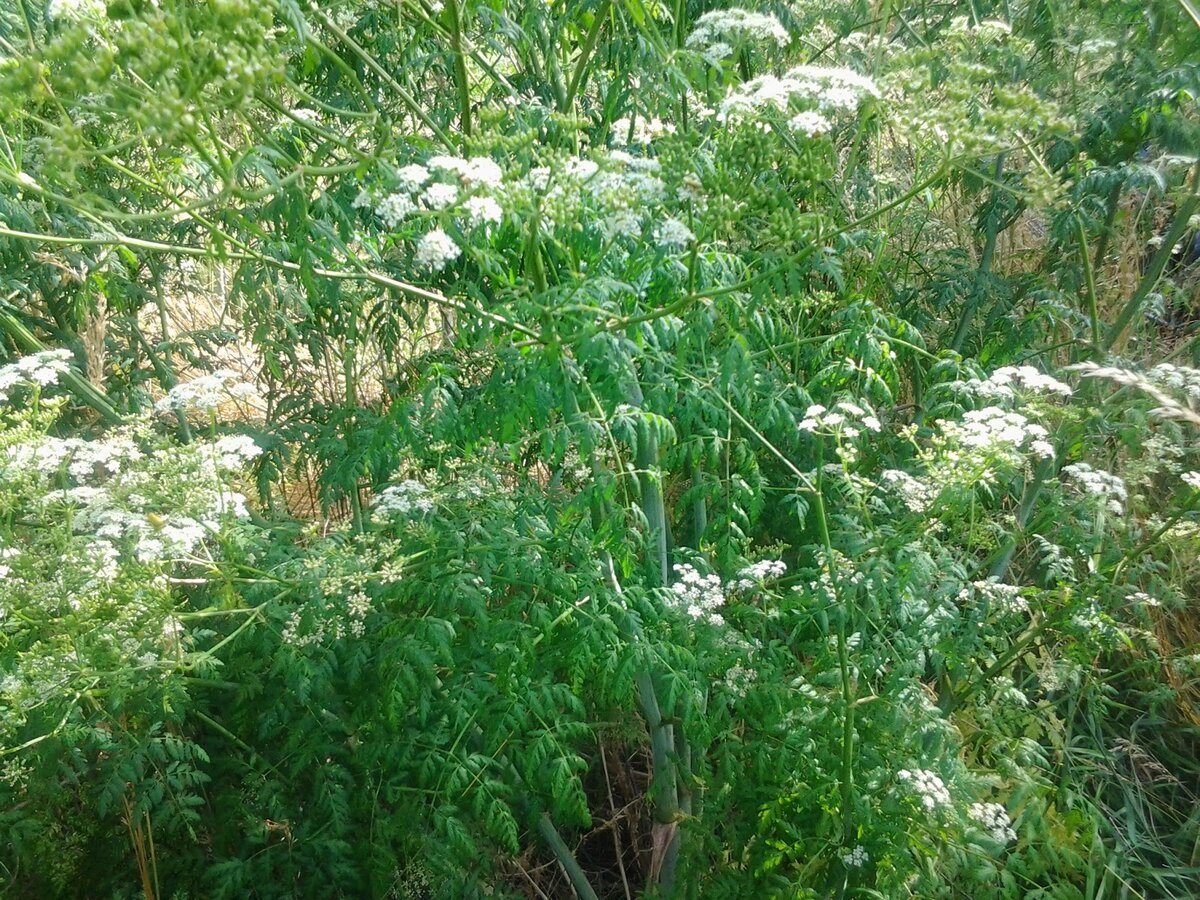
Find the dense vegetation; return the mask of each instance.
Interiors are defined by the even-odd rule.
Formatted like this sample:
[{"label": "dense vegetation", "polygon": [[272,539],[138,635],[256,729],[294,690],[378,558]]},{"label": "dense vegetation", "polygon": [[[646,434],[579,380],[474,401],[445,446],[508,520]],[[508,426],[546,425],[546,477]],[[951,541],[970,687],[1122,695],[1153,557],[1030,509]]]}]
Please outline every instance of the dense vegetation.
[{"label": "dense vegetation", "polygon": [[0,897],[540,897],[1179,898],[1200,896],[1200,400],[1200,15],[1193,0],[813,0],[719,9],[697,0],[256,0],[0,0]]}]

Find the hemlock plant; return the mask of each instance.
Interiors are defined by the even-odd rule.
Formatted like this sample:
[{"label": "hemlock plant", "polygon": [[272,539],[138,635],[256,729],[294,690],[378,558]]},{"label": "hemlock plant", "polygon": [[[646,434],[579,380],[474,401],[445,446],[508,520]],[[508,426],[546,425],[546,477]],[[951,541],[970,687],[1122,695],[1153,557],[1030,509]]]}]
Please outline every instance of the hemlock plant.
[{"label": "hemlock plant", "polygon": [[1195,319],[1200,23],[1190,2],[792,3],[718,9],[692,3],[296,2],[7,2],[0,13],[0,897],[777,897],[1168,898],[1198,894],[1196,540],[1200,517]]}]

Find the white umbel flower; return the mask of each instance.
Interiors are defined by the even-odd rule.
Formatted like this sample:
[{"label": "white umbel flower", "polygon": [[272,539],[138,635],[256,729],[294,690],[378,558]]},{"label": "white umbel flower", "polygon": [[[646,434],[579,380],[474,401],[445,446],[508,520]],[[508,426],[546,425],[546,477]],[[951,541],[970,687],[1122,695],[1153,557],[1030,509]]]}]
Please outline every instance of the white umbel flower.
[{"label": "white umbel flower", "polygon": [[417,210],[417,206],[408,194],[398,192],[390,195],[379,202],[375,209],[376,213],[388,228],[394,229],[405,219]]},{"label": "white umbel flower", "polygon": [[974,803],[969,809],[969,816],[983,828],[997,843],[1006,844],[1016,840],[1017,836],[1011,825],[1011,820],[1003,805],[995,803]]},{"label": "white umbel flower", "polygon": [[1114,515],[1120,515],[1128,498],[1125,482],[1119,476],[1095,469],[1089,464],[1081,462],[1065,466],[1061,472],[1082,492],[1102,499],[1107,509]]},{"label": "white umbel flower", "polygon": [[790,120],[788,126],[794,132],[813,138],[826,134],[831,130],[831,123],[825,116],[818,112],[810,110],[806,110],[799,113]]},{"label": "white umbel flower", "polygon": [[727,602],[721,579],[715,575],[701,575],[693,566],[686,564],[677,564],[672,567],[678,580],[672,585],[668,596],[670,604],[682,611],[693,621],[703,621],[716,625],[724,625],[724,620],[719,611]]},{"label": "white umbel flower", "polygon": [[436,272],[441,270],[461,255],[461,249],[447,233],[441,228],[435,228],[422,237],[418,243],[414,259],[415,265],[422,268],[429,268]]},{"label": "white umbel flower", "polygon": [[921,769],[910,770],[905,769],[897,772],[897,777],[911,789],[924,808],[930,811],[935,811],[940,807],[948,807],[951,803],[951,798],[942,779],[935,773],[929,770]]},{"label": "white umbel flower", "polygon": [[722,40],[728,43],[743,43],[750,42],[773,43],[781,47],[789,42],[789,33],[775,16],[735,7],[723,10],[713,10],[702,15],[686,41],[688,48],[707,47]]},{"label": "white umbel flower", "polygon": [[494,198],[485,196],[475,196],[468,199],[463,205],[469,224],[474,227],[487,224],[500,224],[503,219],[503,209]]},{"label": "white umbel flower", "polygon": [[428,209],[435,210],[440,210],[452,205],[458,200],[458,188],[452,184],[434,183],[429,185],[421,195],[421,200]]},{"label": "white umbel flower", "polygon": [[51,21],[68,20],[76,21],[88,18],[96,19],[103,17],[106,12],[105,4],[100,0],[49,0],[46,11],[47,16]]},{"label": "white umbel flower", "polygon": [[72,355],[70,351],[65,348],[38,352],[22,358],[0,369],[0,402],[7,400],[8,391],[22,383],[46,387],[57,383],[60,376],[69,372]]},{"label": "white umbel flower", "polygon": [[685,249],[694,241],[694,235],[684,222],[675,218],[666,218],[655,228],[655,236],[658,244],[662,249],[678,251]]},{"label": "white umbel flower", "polygon": [[414,163],[401,168],[397,173],[398,184],[401,189],[410,193],[414,192],[423,186],[431,177],[428,169],[424,166]]},{"label": "white umbel flower", "polygon": [[841,858],[844,865],[849,868],[862,868],[868,860],[868,856],[865,849],[862,845],[858,845],[852,849],[842,854]]},{"label": "white umbel flower", "polygon": [[408,479],[396,485],[389,486],[373,499],[372,504],[375,514],[382,517],[405,516],[421,513],[431,512],[434,508],[434,501],[429,495],[429,489],[422,483],[412,479]]}]

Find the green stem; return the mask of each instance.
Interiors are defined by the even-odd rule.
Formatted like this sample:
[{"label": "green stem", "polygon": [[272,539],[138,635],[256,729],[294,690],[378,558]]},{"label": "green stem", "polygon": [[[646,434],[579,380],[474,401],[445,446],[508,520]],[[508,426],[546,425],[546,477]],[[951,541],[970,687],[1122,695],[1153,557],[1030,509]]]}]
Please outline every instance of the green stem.
[{"label": "green stem", "polygon": [[[364,280],[409,296],[453,309],[463,313],[481,316],[496,324],[504,326],[539,342],[542,336],[534,330],[489,311],[468,305],[443,295],[365,268],[358,259],[350,261],[357,268],[352,271],[340,271],[310,266],[307,271],[313,275],[327,278],[351,281]],[[56,245],[83,246],[118,245],[182,256],[207,258],[214,255],[214,249],[140,239],[118,233],[89,237],[75,237],[22,231],[0,226],[0,236],[16,238]],[[223,254],[228,260],[253,261],[272,268],[290,272],[301,272],[301,264],[272,257],[246,249],[235,251],[224,249]]]},{"label": "green stem", "polygon": [[542,813],[538,820],[538,831],[555,856],[580,900],[598,900],[598,896],[573,854],[562,839],[550,818],[548,813]]},{"label": "green stem", "polygon": [[569,111],[578,93],[582,89],[590,60],[594,52],[597,43],[612,0],[605,0],[595,14],[587,35],[573,74],[559,111],[565,113]]},{"label": "green stem", "polygon": [[972,320],[982,299],[984,285],[992,269],[994,254],[1000,228],[1000,217],[994,207],[998,199],[1000,180],[1007,153],[999,153],[996,159],[994,179],[998,186],[993,192],[992,197],[993,209],[987,217],[985,225],[985,242],[971,295],[965,304],[950,346],[956,353],[960,353]]},{"label": "green stem", "polygon": [[838,663],[844,709],[840,769],[840,786],[843,826],[843,841],[849,843],[854,836],[853,807],[854,776],[853,771],[855,703],[848,656],[847,635],[847,625],[852,609],[848,598],[841,596],[840,585],[833,567],[834,556],[823,495],[823,453],[818,453],[814,503],[819,534],[825,550],[825,568],[836,598],[841,600],[841,609],[837,610]]},{"label": "green stem", "polygon": [[369,68],[388,84],[414,116],[424,124],[441,143],[448,148],[455,146],[448,136],[423,110],[412,95],[372,56],[360,45],[339,28],[326,13],[318,11],[317,16],[328,29],[341,41]]},{"label": "green stem", "polygon": [[472,133],[470,88],[463,46],[459,5],[457,0],[446,0],[446,12],[450,27],[451,44],[453,49],[455,74],[459,95],[461,126],[464,136],[469,138]]},{"label": "green stem", "polygon": [[1003,581],[1008,572],[1021,536],[1028,522],[1035,504],[1055,464],[1054,460],[1044,460],[1037,468],[1030,479],[1026,482],[1015,519],[1015,524],[1004,546],[994,559],[987,576],[997,581]]},{"label": "green stem", "polygon": [[[108,424],[121,424],[124,420],[120,413],[112,406],[106,395],[71,368],[61,376],[63,382],[83,403],[97,411]],[[47,347],[13,315],[5,311],[0,311],[0,330],[7,332],[17,345],[30,353],[44,352]]]},{"label": "green stem", "polygon": [[1193,170],[1191,193],[1179,207],[1171,227],[1151,261],[1135,292],[1105,336],[1102,349],[1106,351],[1110,350],[1140,310],[1143,302],[1160,278],[1169,260],[1175,245],[1187,229],[1189,220],[1200,205],[1200,193],[1196,193],[1200,185],[1200,161]]},{"label": "green stem", "polygon": [[[355,321],[351,311],[349,328],[350,332],[343,351],[343,374],[347,408],[352,411],[352,416],[347,417],[345,425],[345,437],[348,454],[352,457],[356,455],[357,435],[355,421],[358,415],[358,399],[355,369],[356,352]],[[352,514],[352,526],[355,534],[361,534],[364,529],[364,517],[359,488],[360,472],[356,464],[353,470],[352,483],[347,487]]]},{"label": "green stem", "polygon": [[1101,352],[1101,340],[1096,287],[1093,266],[1088,251],[1088,244],[1086,232],[1082,218],[1076,214],[1075,220],[1081,263],[1084,270],[1090,319],[1092,346],[1097,355]]},{"label": "green stem", "polygon": [[1098,241],[1093,260],[1093,269],[1098,269],[1103,265],[1113,230],[1114,223],[1119,209],[1120,198],[1123,187],[1123,181],[1118,180],[1111,189],[1107,199],[1106,216]]},{"label": "green stem", "polygon": [[[690,761],[690,754],[676,754],[677,741],[674,727],[663,717],[651,668],[648,664],[635,675],[635,683],[639,702],[650,739],[654,781],[652,787],[654,821],[660,827],[670,829],[671,838],[664,850],[658,881],[669,896],[673,886],[679,847],[678,821],[682,816],[679,793],[681,783],[686,781],[689,773],[677,770],[676,761],[680,758]],[[592,438],[586,424],[582,419],[576,395],[569,383],[564,398],[564,412],[569,422],[577,425],[585,451],[591,448]],[[626,639],[637,647],[645,641],[639,620],[626,614],[620,618],[620,627]],[[624,595],[611,554],[605,552],[602,561],[609,581],[616,596],[621,599]],[[603,508],[605,501],[596,497],[592,502],[591,515],[593,527],[598,530],[608,511]],[[644,401],[641,389],[636,380],[628,393],[640,403]],[[664,585],[666,581],[664,546],[657,569]],[[600,475],[600,462],[589,452],[593,473]]]}]

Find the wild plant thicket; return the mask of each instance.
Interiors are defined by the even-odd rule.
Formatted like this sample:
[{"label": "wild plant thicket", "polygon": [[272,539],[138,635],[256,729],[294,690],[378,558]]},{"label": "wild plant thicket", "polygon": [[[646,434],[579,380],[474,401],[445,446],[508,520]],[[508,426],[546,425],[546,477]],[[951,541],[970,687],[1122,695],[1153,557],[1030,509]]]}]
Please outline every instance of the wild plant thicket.
[{"label": "wild plant thicket", "polygon": [[1200,896],[1200,616],[1200,373],[1195,331],[1200,240],[1200,16],[1193,0],[800,1],[718,10],[692,0],[346,0],[4,0],[0,5],[0,883],[0,897],[586,897],[1164,898]]}]

